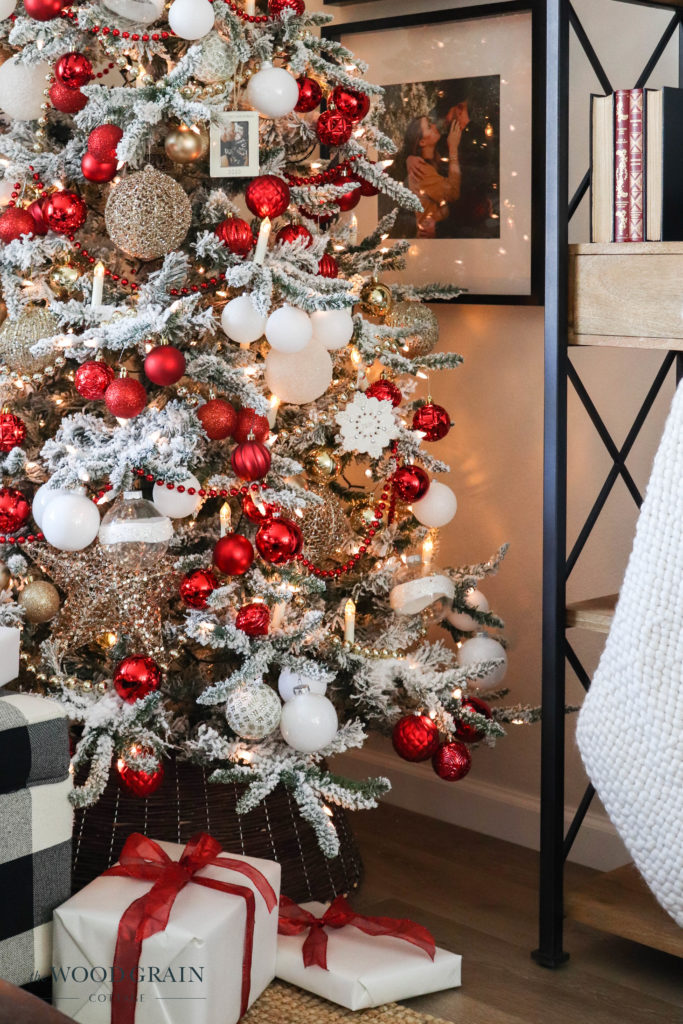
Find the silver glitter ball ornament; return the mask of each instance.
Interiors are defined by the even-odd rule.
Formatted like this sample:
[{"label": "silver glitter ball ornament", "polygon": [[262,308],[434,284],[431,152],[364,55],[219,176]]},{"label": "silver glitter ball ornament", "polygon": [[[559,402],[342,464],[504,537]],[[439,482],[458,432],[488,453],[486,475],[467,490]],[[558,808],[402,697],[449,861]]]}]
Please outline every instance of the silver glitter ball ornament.
[{"label": "silver glitter ball ornament", "polygon": [[271,734],[279,725],[281,714],[281,702],[276,692],[268,685],[259,680],[237,686],[227,698],[225,711],[227,723],[233,732],[245,739],[260,740]]},{"label": "silver glitter ball ornament", "polygon": [[387,316],[385,322],[387,326],[410,329],[412,333],[405,338],[395,339],[398,350],[409,358],[415,358],[429,354],[434,348],[438,340],[439,334],[438,321],[436,316],[427,304],[416,301],[402,301],[394,304]]},{"label": "silver glitter ball ornament", "polygon": [[238,59],[235,50],[224,41],[218,33],[211,33],[201,41],[201,54],[194,72],[195,77],[202,83],[209,84],[224,82],[232,78],[238,64]]},{"label": "silver glitter ball ornament", "polygon": [[0,328],[0,362],[5,364],[12,370],[22,374],[31,374],[44,369],[54,361],[56,353],[52,352],[36,357],[29,350],[41,339],[59,335],[60,329],[58,321],[46,308],[38,306],[27,306],[17,319],[6,319]]},{"label": "silver glitter ball ornament", "polygon": [[144,260],[153,260],[164,256],[178,248],[184,240],[190,226],[192,213],[189,199],[182,187],[169,176],[147,166],[143,171],[130,174],[111,190],[105,209],[105,224],[110,238],[117,247],[132,257]]}]

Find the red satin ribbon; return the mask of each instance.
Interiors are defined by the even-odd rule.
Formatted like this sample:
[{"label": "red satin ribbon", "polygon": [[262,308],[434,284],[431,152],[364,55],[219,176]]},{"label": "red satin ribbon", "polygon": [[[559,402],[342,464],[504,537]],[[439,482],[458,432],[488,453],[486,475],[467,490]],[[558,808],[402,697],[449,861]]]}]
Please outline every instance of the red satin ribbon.
[{"label": "red satin ribbon", "polygon": [[246,1012],[249,1000],[255,913],[255,899],[253,891],[248,887],[209,878],[198,878],[195,873],[209,865],[235,870],[248,877],[264,900],[270,914],[278,902],[276,894],[262,873],[252,865],[236,859],[218,856],[221,852],[220,843],[205,833],[196,834],[188,843],[179,861],[174,861],[155,841],[135,832],[126,841],[118,865],[102,873],[106,876],[123,876],[154,883],[149,892],[136,900],[124,911],[119,924],[114,960],[111,1024],[135,1024],[138,968],[143,940],[166,929],[175,898],[189,882],[243,898],[246,904],[246,927],[244,939],[240,1016]]},{"label": "red satin ribbon", "polygon": [[327,970],[327,951],[328,937],[325,927],[339,929],[349,925],[357,928],[366,934],[374,936],[389,936],[401,939],[420,948],[434,960],[436,946],[433,937],[426,928],[407,919],[394,919],[386,917],[373,917],[356,914],[343,896],[337,896],[320,919],[307,910],[299,906],[283,894],[280,899],[279,921],[278,930],[280,934],[292,936],[309,931],[302,950],[305,967],[316,965]]}]

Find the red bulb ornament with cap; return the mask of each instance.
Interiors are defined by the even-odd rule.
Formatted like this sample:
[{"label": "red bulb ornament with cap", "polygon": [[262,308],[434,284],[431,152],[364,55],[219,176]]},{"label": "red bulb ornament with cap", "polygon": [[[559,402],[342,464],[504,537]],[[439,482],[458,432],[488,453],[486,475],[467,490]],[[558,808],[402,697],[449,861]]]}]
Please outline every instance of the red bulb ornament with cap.
[{"label": "red bulb ornament with cap", "polygon": [[8,452],[21,445],[26,437],[26,427],[22,419],[9,412],[2,412],[0,415],[0,451]]},{"label": "red bulb ornament with cap", "polygon": [[270,431],[270,426],[266,417],[258,414],[252,408],[244,407],[237,412],[235,422],[231,432],[235,441],[242,442],[255,439],[256,441],[263,442],[268,438]]},{"label": "red bulb ornament with cap", "polygon": [[161,345],[152,348],[145,358],[144,369],[147,378],[154,384],[161,386],[170,386],[178,382],[185,373],[186,361],[184,354],[176,347],[171,345]]},{"label": "red bulb ornament with cap", "polygon": [[353,124],[357,123],[365,117],[370,108],[370,98],[366,93],[339,85],[333,89],[330,98],[331,104],[349,121]]},{"label": "red bulb ornament with cap", "polygon": [[95,158],[101,161],[109,161],[116,160],[116,149],[123,136],[122,128],[108,122],[92,130],[88,138],[87,150]]},{"label": "red bulb ornament with cap", "polygon": [[89,83],[94,77],[93,66],[89,59],[82,53],[71,51],[60,57],[55,66],[55,78],[68,88],[77,89]]},{"label": "red bulb ornament with cap", "polygon": [[219,571],[226,575],[242,575],[248,571],[254,560],[254,549],[249,539],[238,533],[229,533],[219,539],[214,549],[213,556],[213,563]]},{"label": "red bulb ornament with cap", "polygon": [[412,429],[421,432],[424,436],[424,440],[432,442],[437,441],[445,437],[451,428],[450,415],[445,408],[429,401],[414,412],[412,423]]},{"label": "red bulb ornament with cap", "polygon": [[221,242],[235,255],[246,256],[253,248],[255,244],[255,239],[251,228],[247,221],[236,217],[231,217],[218,224],[214,232]]},{"label": "red bulb ornament with cap", "polygon": [[402,717],[396,724],[392,732],[392,743],[396,752],[401,758],[413,762],[425,761],[436,753],[440,744],[438,728],[435,723],[429,716],[422,714],[413,714]]},{"label": "red bulb ornament with cap", "polygon": [[471,754],[465,743],[457,740],[443,744],[432,757],[432,765],[436,774],[445,781],[458,781],[463,778],[469,773],[471,766]]},{"label": "red bulb ornament with cap", "polygon": [[252,637],[268,635],[270,621],[270,613],[266,604],[255,602],[242,607],[237,614],[235,623],[236,627],[247,635]]},{"label": "red bulb ornament with cap", "polygon": [[262,558],[272,564],[281,565],[288,563],[300,552],[303,544],[303,535],[297,524],[287,518],[271,518],[263,523],[256,532],[255,541],[256,547]]},{"label": "red bulb ornament with cap", "polygon": [[366,389],[365,394],[368,397],[373,397],[381,401],[389,401],[395,407],[399,406],[403,398],[403,394],[396,384],[389,380],[383,378],[374,382]]},{"label": "red bulb ornament with cap", "polygon": [[197,416],[210,440],[223,440],[231,435],[237,421],[237,413],[231,403],[225,399],[215,398],[208,401],[197,410]]},{"label": "red bulb ornament with cap", "polygon": [[114,416],[121,419],[132,419],[141,413],[147,404],[147,394],[143,385],[133,378],[123,377],[114,380],[108,387],[104,396],[107,407]]},{"label": "red bulb ornament with cap", "polygon": [[46,232],[36,231],[36,224],[33,217],[29,211],[21,208],[9,208],[0,217],[0,239],[5,245],[23,236],[31,236],[37,233],[42,234]]},{"label": "red bulb ornament with cap", "polygon": [[114,688],[121,699],[128,703],[134,703],[159,689],[162,677],[160,668],[152,658],[144,655],[132,655],[122,660],[115,669],[113,680]]},{"label": "red bulb ornament with cap", "polygon": [[[466,743],[476,743],[484,739],[486,732],[475,725],[467,722],[462,719],[457,719],[455,725],[455,732],[456,738]],[[461,707],[465,710],[473,712],[482,716],[488,720],[492,720],[493,714],[491,708],[485,701],[477,697],[472,696],[470,697],[464,697],[461,702]]]},{"label": "red bulb ornament with cap", "polygon": [[185,576],[180,585],[179,590],[180,597],[184,604],[191,608],[200,609],[206,608],[209,596],[219,585],[218,581],[212,571],[205,569],[198,569]]},{"label": "red bulb ornament with cap", "polygon": [[308,113],[312,111],[320,104],[323,94],[320,85],[313,79],[307,76],[301,76],[297,81],[299,92],[299,99],[294,109],[299,113]]},{"label": "red bulb ornament with cap", "polygon": [[428,491],[430,484],[429,474],[421,467],[414,465],[409,465],[397,469],[392,479],[393,485],[397,496],[404,502],[411,503],[420,500]]},{"label": "red bulb ornament with cap", "polygon": [[23,526],[29,519],[31,511],[31,507],[25,495],[19,490],[14,488],[0,487],[0,530],[4,533],[13,533]]},{"label": "red bulb ornament with cap", "polygon": [[245,191],[245,201],[250,212],[261,219],[268,217],[272,219],[283,214],[289,205],[290,201],[290,191],[286,182],[275,175],[259,175],[250,182]]},{"label": "red bulb ornament with cap", "polygon": [[231,464],[234,472],[241,479],[247,481],[253,481],[261,479],[267,475],[271,465],[271,452],[264,444],[255,440],[248,440],[237,445],[231,455]]},{"label": "red bulb ornament with cap", "polygon": [[61,190],[53,193],[48,196],[43,206],[43,214],[48,227],[57,233],[64,234],[71,234],[82,227],[87,217],[87,208],[84,202],[76,193],[66,190]]},{"label": "red bulb ornament with cap", "polygon": [[[117,763],[117,771],[123,787],[133,795],[145,800],[160,788],[165,774],[163,763],[159,764],[155,770],[151,772],[136,770],[120,757]],[[152,753],[148,748],[140,748],[135,756]]]},{"label": "red bulb ornament with cap", "polygon": [[352,123],[340,112],[329,109],[321,113],[316,126],[316,130],[320,144],[336,147],[343,145],[350,140],[352,130]]},{"label": "red bulb ornament with cap", "polygon": [[76,371],[74,378],[74,385],[78,393],[88,400],[103,400],[106,390],[116,377],[113,368],[103,361],[98,360],[84,362]]}]

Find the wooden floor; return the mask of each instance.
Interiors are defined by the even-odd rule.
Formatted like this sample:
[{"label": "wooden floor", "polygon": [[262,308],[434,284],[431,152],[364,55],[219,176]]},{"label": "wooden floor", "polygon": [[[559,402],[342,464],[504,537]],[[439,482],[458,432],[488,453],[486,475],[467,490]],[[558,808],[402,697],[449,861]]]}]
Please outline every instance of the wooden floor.
[{"label": "wooden floor", "polygon": [[[572,954],[566,966],[554,971],[539,967],[529,958],[537,937],[537,856],[536,852],[385,805],[376,811],[353,814],[353,824],[363,855],[367,875],[353,904],[368,913],[412,917],[431,929],[438,944],[463,955],[463,988],[412,1000],[410,1006],[456,1024],[683,1024],[683,965],[681,959],[594,930],[575,922],[566,922],[566,948]],[[568,864],[567,886],[585,885],[596,873],[585,867]]]}]

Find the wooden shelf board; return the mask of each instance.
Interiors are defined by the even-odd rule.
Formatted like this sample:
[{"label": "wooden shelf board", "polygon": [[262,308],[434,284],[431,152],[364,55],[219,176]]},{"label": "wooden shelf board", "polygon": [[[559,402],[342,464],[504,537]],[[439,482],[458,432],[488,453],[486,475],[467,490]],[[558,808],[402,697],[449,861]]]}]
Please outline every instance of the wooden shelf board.
[{"label": "wooden shelf board", "polygon": [[625,255],[679,255],[683,254],[683,239],[682,241],[660,242],[643,242],[603,243],[595,242],[573,243],[569,245],[569,252],[573,255],[606,255],[610,256]]},{"label": "wooden shelf board", "polygon": [[618,596],[617,594],[600,597],[571,603],[566,606],[566,626],[581,628],[591,631],[605,634],[609,632]]},{"label": "wooden shelf board", "polygon": [[667,953],[683,958],[683,931],[659,905],[632,863],[613,871],[604,873],[579,891],[567,895],[567,915],[575,920],[604,932],[610,933]]},{"label": "wooden shelf board", "polygon": [[601,335],[583,334],[574,334],[571,330],[568,335],[568,344],[572,346],[605,347],[675,351],[683,350],[683,338],[667,338]]}]

